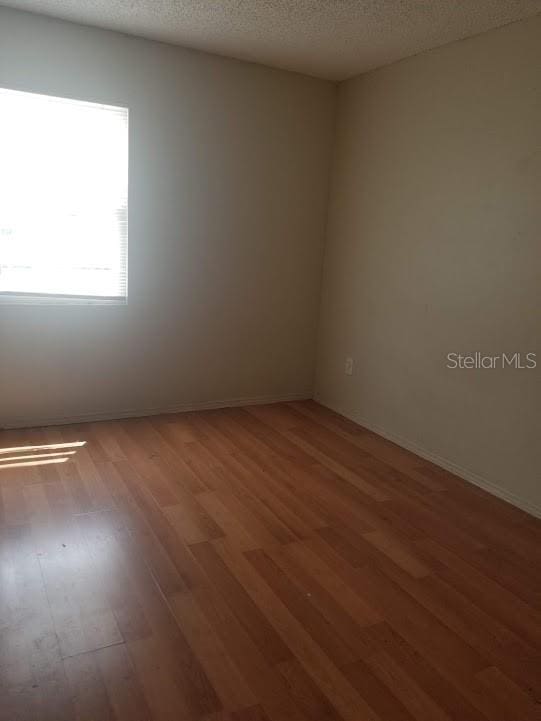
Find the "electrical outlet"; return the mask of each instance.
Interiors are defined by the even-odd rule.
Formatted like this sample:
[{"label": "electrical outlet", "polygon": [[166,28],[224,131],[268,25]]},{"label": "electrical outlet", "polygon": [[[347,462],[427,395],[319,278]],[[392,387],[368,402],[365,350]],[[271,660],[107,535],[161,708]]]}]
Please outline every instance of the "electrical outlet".
[{"label": "electrical outlet", "polygon": [[353,363],[353,358],[349,357],[346,357],[345,362],[345,374],[351,376],[353,373],[353,367],[354,361]]}]

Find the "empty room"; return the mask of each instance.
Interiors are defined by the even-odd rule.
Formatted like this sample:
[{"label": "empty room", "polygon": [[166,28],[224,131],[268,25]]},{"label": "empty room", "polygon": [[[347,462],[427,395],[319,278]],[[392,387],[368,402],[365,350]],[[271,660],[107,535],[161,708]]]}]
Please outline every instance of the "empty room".
[{"label": "empty room", "polygon": [[541,0],[91,0],[0,0],[0,721],[541,721]]}]

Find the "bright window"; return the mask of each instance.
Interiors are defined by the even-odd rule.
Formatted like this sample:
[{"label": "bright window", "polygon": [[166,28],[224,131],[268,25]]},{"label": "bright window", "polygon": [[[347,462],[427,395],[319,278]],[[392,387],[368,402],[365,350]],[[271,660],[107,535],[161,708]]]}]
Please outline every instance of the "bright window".
[{"label": "bright window", "polygon": [[0,302],[38,303],[104,303],[127,302],[128,158],[128,109],[31,93],[0,89]]}]

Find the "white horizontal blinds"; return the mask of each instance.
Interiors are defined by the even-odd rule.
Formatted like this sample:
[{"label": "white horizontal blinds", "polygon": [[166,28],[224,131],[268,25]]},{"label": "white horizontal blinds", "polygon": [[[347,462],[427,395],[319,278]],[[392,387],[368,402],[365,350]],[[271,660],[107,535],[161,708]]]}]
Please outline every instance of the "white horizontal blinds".
[{"label": "white horizontal blinds", "polygon": [[128,172],[128,109],[29,93],[0,89],[0,296],[49,296],[108,299],[123,299],[127,296]]}]

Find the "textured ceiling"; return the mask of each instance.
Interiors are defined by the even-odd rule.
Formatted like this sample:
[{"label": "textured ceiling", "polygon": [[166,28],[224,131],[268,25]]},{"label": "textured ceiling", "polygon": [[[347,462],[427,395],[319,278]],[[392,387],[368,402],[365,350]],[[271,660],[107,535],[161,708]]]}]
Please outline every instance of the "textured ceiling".
[{"label": "textured ceiling", "polygon": [[1,4],[86,24],[115,30],[331,79],[339,80],[449,42],[476,34],[541,12],[541,0],[214,0],[56,0],[0,0]]}]

